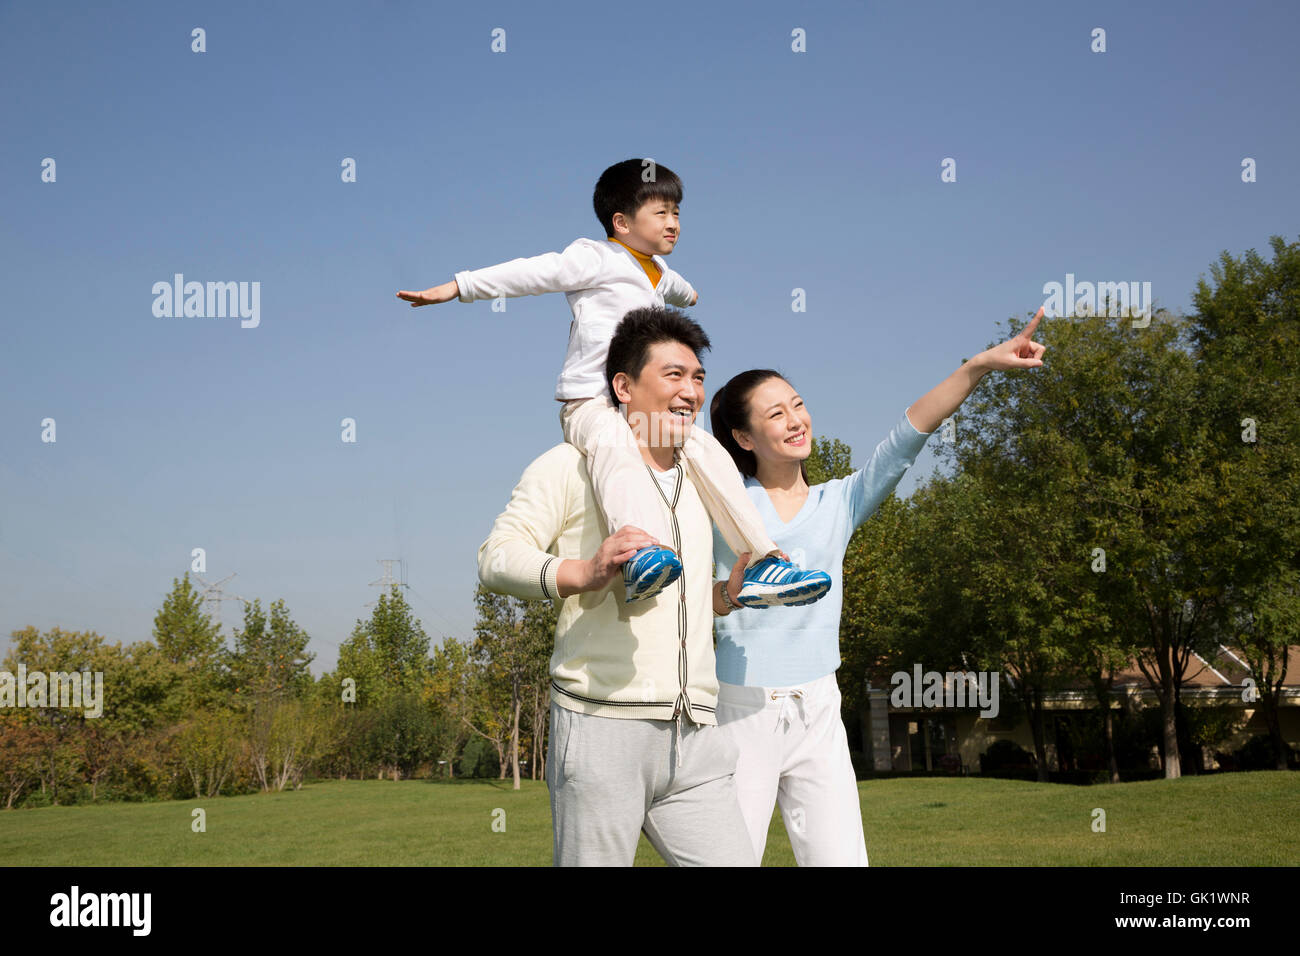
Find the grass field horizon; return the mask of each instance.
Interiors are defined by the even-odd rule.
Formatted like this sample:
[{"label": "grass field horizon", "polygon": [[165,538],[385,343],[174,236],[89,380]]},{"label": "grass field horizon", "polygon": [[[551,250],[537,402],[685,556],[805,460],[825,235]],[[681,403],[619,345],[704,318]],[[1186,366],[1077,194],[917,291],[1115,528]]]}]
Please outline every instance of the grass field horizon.
[{"label": "grass field horizon", "polygon": [[[549,798],[544,782],[527,780],[514,792],[511,780],[407,781],[319,780],[298,791],[179,801],[34,808],[0,813],[0,857],[10,866],[146,866],[551,865]],[[1300,866],[1300,773],[1262,771],[1080,788],[1001,779],[897,778],[858,783],[871,865],[1012,866]],[[764,866],[795,865],[790,845],[778,811],[771,824]],[[664,865],[643,834],[635,865]],[[191,832],[191,811],[206,810],[206,833]],[[1093,809],[1106,810],[1106,833],[1092,832]],[[503,809],[505,832],[492,830]]]}]

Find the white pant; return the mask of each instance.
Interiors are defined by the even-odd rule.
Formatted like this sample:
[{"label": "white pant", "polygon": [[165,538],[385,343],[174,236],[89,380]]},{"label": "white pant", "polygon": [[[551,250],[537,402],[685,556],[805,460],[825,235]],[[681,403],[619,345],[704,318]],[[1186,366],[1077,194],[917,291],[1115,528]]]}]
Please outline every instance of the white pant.
[{"label": "white pant", "polygon": [[[578,448],[586,457],[595,497],[606,517],[610,535],[628,524],[641,529],[668,547],[672,547],[671,526],[630,424],[605,393],[595,398],[570,400],[561,407],[560,417],[566,442]],[[750,566],[779,549],[769,536],[731,456],[708,431],[690,426],[681,450],[683,464],[709,514],[735,555],[750,551]]]},{"label": "white pant", "polygon": [[849,755],[846,734],[840,715],[841,697],[834,673],[796,687],[772,688],[730,685],[721,681],[716,712],[719,727],[729,734],[740,751],[734,779],[756,858],[761,862],[775,802],[779,803],[798,866],[868,866],[857,783]]}]

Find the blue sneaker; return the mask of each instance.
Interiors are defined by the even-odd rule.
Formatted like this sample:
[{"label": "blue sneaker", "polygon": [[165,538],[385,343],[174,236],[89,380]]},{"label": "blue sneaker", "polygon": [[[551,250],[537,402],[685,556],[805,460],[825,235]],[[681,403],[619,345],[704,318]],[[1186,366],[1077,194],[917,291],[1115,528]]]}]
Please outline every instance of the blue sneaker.
[{"label": "blue sneaker", "polygon": [[814,603],[830,591],[831,578],[823,571],[805,571],[790,562],[774,556],[769,556],[761,560],[746,571],[737,602],[748,607],[799,606]]},{"label": "blue sneaker", "polygon": [[677,555],[669,548],[657,545],[641,549],[623,566],[624,578],[627,589],[626,603],[647,599],[656,595],[677,580],[682,571],[682,565]]}]

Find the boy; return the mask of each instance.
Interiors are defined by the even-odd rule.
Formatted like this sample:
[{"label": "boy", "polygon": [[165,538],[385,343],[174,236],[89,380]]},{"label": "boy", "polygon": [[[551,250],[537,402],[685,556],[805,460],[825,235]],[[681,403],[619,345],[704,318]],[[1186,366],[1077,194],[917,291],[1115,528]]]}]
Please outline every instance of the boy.
[{"label": "boy", "polygon": [[[660,491],[640,455],[633,428],[651,427],[653,436],[674,429],[668,422],[627,421],[615,404],[604,375],[610,340],[622,317],[631,309],[665,305],[692,306],[699,300],[695,290],[660,258],[672,252],[679,235],[680,179],[664,166],[633,158],[607,168],[596,183],[592,204],[607,236],[606,242],[578,238],[562,252],[518,259],[482,269],[457,273],[452,281],[420,292],[398,291],[397,296],[416,305],[564,292],[573,312],[567,353],[554,397],[563,403],[560,415],[565,440],[584,453],[595,493],[611,533],[629,525],[647,532],[657,543],[642,549],[623,566],[628,602],[651,598],[673,582],[683,572],[669,526],[659,506]],[[745,606],[760,607],[813,603],[829,590],[831,578],[822,571],[803,571],[789,562],[768,535],[731,459],[712,435],[680,424],[683,458],[710,516],[736,554],[752,554],[738,601]]]}]

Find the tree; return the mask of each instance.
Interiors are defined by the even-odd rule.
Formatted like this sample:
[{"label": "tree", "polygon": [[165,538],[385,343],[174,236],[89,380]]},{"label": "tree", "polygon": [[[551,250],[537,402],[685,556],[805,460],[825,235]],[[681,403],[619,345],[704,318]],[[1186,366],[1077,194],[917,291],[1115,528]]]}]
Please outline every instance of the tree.
[{"label": "tree", "polygon": [[845,477],[853,472],[851,447],[837,439],[823,436],[814,439],[809,455],[805,462],[806,479],[810,486]]},{"label": "tree", "polygon": [[1190,317],[1190,331],[1200,372],[1195,414],[1208,423],[1215,453],[1207,468],[1214,483],[1212,560],[1215,583],[1226,596],[1216,622],[1226,640],[1234,641],[1242,650],[1257,687],[1278,769],[1286,769],[1288,748],[1281,731],[1278,707],[1287,672],[1287,646],[1294,640],[1300,563],[1300,367],[1300,243],[1287,244],[1279,235],[1270,239],[1274,259],[1268,263],[1252,249],[1238,260],[1225,251],[1211,268],[1213,287],[1201,277],[1192,300],[1197,311]]},{"label": "tree", "polygon": [[165,660],[181,668],[185,674],[180,691],[185,700],[184,705],[190,711],[215,705],[224,699],[224,689],[227,677],[225,641],[220,634],[220,625],[202,610],[202,598],[189,582],[188,571],[182,580],[173,579],[173,588],[154,618],[153,637]]},{"label": "tree", "polygon": [[436,744],[433,714],[418,693],[401,691],[387,696],[376,708],[375,721],[371,728],[371,750],[383,769],[387,770],[395,781],[402,776],[412,776],[420,765],[432,757]]},{"label": "tree", "polygon": [[228,711],[202,710],[176,728],[171,743],[178,765],[188,777],[195,797],[218,796],[233,772],[242,750],[242,723],[237,715]]},{"label": "tree", "polygon": [[531,692],[532,710],[529,728],[531,743],[531,775],[534,780],[544,777],[549,716],[550,690],[550,661],[558,620],[558,609],[555,601],[531,601],[526,603],[523,615],[523,626],[528,635],[528,646],[523,684]]},{"label": "tree", "polygon": [[395,583],[387,596],[381,594],[369,621],[358,620],[350,637],[340,646],[338,664],[330,682],[335,685],[349,677],[356,681],[357,703],[364,706],[375,703],[392,693],[420,692],[429,673],[429,639]]},{"label": "tree", "polygon": [[12,715],[0,713],[0,790],[5,795],[5,809],[12,809],[29,787],[40,779],[47,748],[44,736],[49,732],[36,723],[18,718]]},{"label": "tree", "polygon": [[425,685],[425,699],[437,715],[434,731],[434,754],[447,768],[448,775],[454,778],[456,764],[466,739],[470,733],[474,733],[473,720],[476,710],[478,676],[473,660],[471,644],[447,637],[439,647],[434,649],[430,673]]},{"label": "tree", "polygon": [[[48,793],[53,804],[60,803],[60,792],[76,782],[82,762],[88,757],[92,764],[92,790],[106,770],[104,766],[108,742],[97,733],[88,753],[82,749],[83,740],[80,734],[95,686],[94,673],[102,673],[104,663],[104,638],[93,631],[75,632],[54,628],[43,634],[33,626],[12,632],[11,648],[4,661],[3,670],[16,675],[21,664],[30,676],[40,674],[41,686],[49,684],[43,706],[26,707],[10,719],[31,724],[36,728],[17,736],[23,740],[23,753],[36,741],[43,747],[38,776],[42,791]],[[46,678],[51,674],[90,675],[91,687],[85,687],[82,676],[75,678],[84,685],[80,707],[64,697],[72,688],[60,678]],[[27,694],[28,687],[16,687],[17,692]],[[93,745],[103,742],[103,749]]]},{"label": "tree", "polygon": [[[1082,646],[1109,645],[1098,664],[1129,647],[1161,703],[1166,777],[1180,776],[1178,697],[1192,657],[1211,643],[1210,616],[1217,595],[1208,582],[1207,557],[1212,548],[1212,493],[1201,463],[1213,452],[1206,426],[1193,415],[1195,372],[1183,324],[1160,309],[1146,326],[1099,317],[1056,320],[1039,329],[1054,358],[1033,376],[987,376],[968,402],[956,444],[939,449],[986,483],[989,506],[982,518],[994,560],[975,566],[983,580],[977,591],[990,624],[1006,633],[1008,662],[1031,714],[1041,713],[1039,695]],[[1093,571],[1099,548],[1105,548],[1105,572]]]},{"label": "tree", "polygon": [[527,602],[489,592],[480,585],[476,590],[477,620],[475,626],[474,658],[485,670],[488,711],[484,722],[491,730],[474,729],[496,745],[502,758],[500,773],[504,779],[507,758],[513,767],[514,788],[518,790],[520,781],[519,758],[520,716],[526,691],[541,684],[548,671],[550,651],[553,646],[555,613],[552,606],[549,611],[534,602]]},{"label": "tree", "polygon": [[244,627],[235,631],[234,640],[235,647],[230,660],[231,675],[238,698],[247,702],[270,698],[278,700],[301,695],[312,683],[309,666],[315,655],[306,650],[309,639],[307,632],[294,623],[283,600],[272,602],[269,621],[258,600],[245,605]]}]

